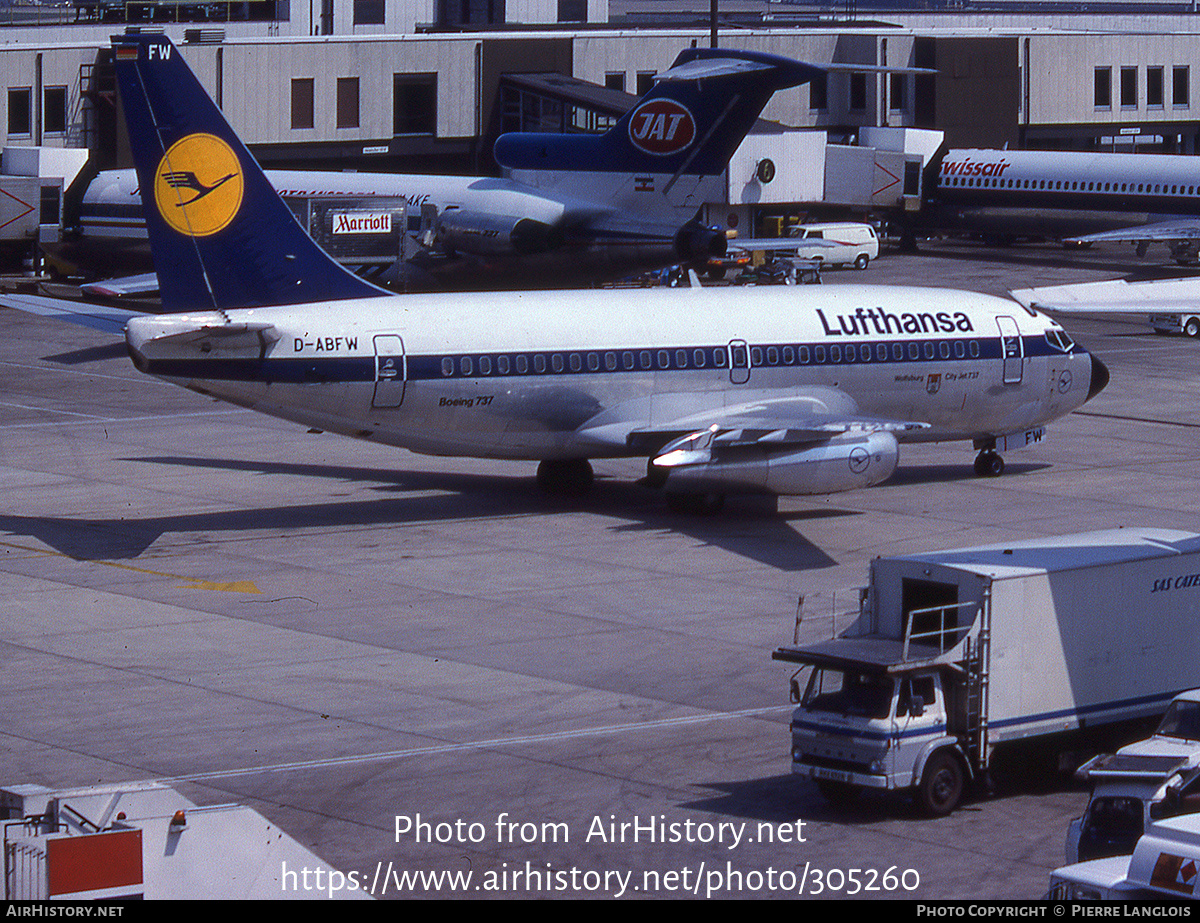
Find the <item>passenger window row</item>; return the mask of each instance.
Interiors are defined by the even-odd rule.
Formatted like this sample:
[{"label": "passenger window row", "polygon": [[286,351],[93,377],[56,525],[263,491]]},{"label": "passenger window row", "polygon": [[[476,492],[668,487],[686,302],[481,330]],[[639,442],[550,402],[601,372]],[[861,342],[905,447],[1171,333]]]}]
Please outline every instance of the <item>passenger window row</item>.
[{"label": "passenger window row", "polygon": [[1131,194],[1196,195],[1200,188],[1196,185],[1149,183],[1135,183],[1029,180],[988,177],[949,176],[941,179],[944,184],[951,187],[981,187],[1015,189],[1030,189],[1059,191],[1104,192]]},{"label": "passenger window row", "polygon": [[[468,355],[442,357],[441,362],[442,377],[467,377],[492,375],[674,370],[716,368],[747,367],[747,350],[745,346],[670,349]],[[838,344],[753,346],[748,349],[749,366],[753,368],[877,362],[900,362],[926,360],[980,358],[979,340],[950,340]]]}]

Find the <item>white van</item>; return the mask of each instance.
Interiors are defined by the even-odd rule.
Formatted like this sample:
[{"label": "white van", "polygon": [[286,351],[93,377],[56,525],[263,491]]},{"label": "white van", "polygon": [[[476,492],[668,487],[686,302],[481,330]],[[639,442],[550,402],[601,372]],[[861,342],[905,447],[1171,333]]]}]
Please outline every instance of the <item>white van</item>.
[{"label": "white van", "polygon": [[861,223],[844,222],[840,223],[818,223],[789,226],[786,236],[814,242],[810,245],[799,244],[796,253],[797,258],[819,260],[823,265],[838,268],[845,264],[853,264],[856,269],[865,269],[871,260],[878,257],[879,243],[875,229],[869,224]]}]

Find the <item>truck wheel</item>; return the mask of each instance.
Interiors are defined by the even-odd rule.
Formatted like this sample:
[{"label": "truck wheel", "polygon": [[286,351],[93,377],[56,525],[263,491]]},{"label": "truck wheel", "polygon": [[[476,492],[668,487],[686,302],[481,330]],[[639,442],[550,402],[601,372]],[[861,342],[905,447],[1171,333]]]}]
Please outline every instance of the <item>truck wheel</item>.
[{"label": "truck wheel", "polygon": [[956,757],[948,753],[940,753],[934,755],[927,763],[918,792],[920,803],[925,812],[933,816],[943,816],[949,814],[959,804],[964,788],[964,776],[962,766]]},{"label": "truck wheel", "polygon": [[865,270],[869,263],[869,256],[864,253],[860,253],[855,257],[854,264],[855,268],[859,270]]},{"label": "truck wheel", "polygon": [[1184,333],[1191,338],[1195,338],[1200,336],[1200,319],[1193,317],[1189,318],[1184,326]]}]

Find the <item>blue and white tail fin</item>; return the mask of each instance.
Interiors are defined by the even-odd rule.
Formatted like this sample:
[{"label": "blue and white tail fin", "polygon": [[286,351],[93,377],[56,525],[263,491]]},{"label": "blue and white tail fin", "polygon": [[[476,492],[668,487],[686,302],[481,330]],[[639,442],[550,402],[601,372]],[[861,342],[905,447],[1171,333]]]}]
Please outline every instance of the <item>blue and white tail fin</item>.
[{"label": "blue and white tail fin", "polygon": [[500,136],[494,148],[495,159],[515,179],[540,189],[568,193],[579,188],[591,189],[593,196],[624,207],[679,209],[698,206],[702,180],[721,177],[733,154],[776,90],[803,84],[824,73],[825,68],[766,53],[697,47],[683,51],[669,70],[657,76],[654,86],[611,129],[601,135],[513,133]]},{"label": "blue and white tail fin", "polygon": [[312,241],[266,179],[258,165],[193,74],[179,50],[163,35],[138,34],[112,37],[118,83],[164,307],[169,310],[212,309],[305,303],[387,294],[343,268]]}]

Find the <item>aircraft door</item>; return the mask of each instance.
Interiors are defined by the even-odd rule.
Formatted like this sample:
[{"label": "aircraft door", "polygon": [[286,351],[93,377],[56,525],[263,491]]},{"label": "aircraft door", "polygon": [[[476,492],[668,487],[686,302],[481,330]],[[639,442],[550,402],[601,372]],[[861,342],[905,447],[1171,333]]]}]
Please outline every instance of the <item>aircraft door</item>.
[{"label": "aircraft door", "polygon": [[402,339],[398,335],[382,334],[373,336],[375,351],[375,383],[372,406],[376,408],[390,408],[399,407],[403,400],[406,382],[406,365]]},{"label": "aircraft door", "polygon": [[996,318],[999,329],[1001,349],[1003,361],[1003,383],[1008,384],[1021,383],[1023,371],[1023,344],[1016,321],[1012,317],[1000,316]]},{"label": "aircraft door", "polygon": [[728,346],[730,379],[733,384],[744,384],[748,382],[751,374],[750,351],[745,340],[737,339],[730,341]]}]

